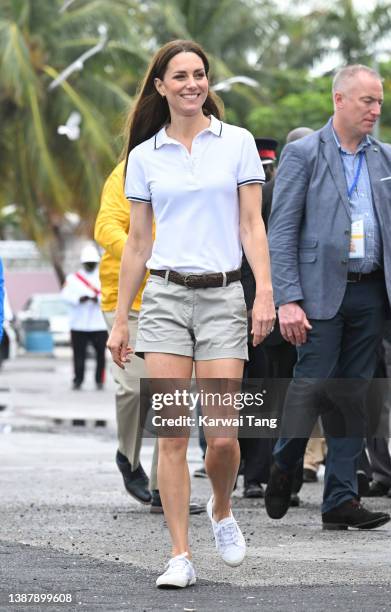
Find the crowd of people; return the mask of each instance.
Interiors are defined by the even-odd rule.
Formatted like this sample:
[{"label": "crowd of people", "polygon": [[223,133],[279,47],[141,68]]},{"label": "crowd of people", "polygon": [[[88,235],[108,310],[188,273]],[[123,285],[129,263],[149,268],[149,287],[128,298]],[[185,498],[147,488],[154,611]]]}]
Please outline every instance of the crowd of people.
[{"label": "crowd of people", "polygon": [[[221,394],[249,381],[278,379],[284,388],[278,404],[279,436],[215,435],[207,428],[199,433],[205,464],[195,475],[208,477],[213,491],[206,508],[219,555],[228,566],[237,566],[245,560],[246,542],[231,509],[231,496],[239,473],[244,474],[244,497],[264,497],[267,515],[277,520],[298,503],[302,481],[315,482],[320,464],[325,463],[324,490],[321,514],[322,529],[374,529],[390,521],[390,514],[365,508],[360,498],[384,496],[391,490],[391,464],[388,443],[387,357],[390,347],[389,307],[391,294],[391,147],[370,135],[381,113],[383,94],[382,77],[373,69],[359,64],[339,69],[332,83],[333,117],[318,131],[303,127],[290,131],[276,170],[277,140],[253,137],[247,130],[223,122],[220,103],[208,87],[209,62],[203,50],[193,41],[173,41],[161,48],[152,61],[127,124],[127,144],[121,161],[105,182],[94,238],[104,251],[100,266],[100,281],[79,281],[77,307],[99,303],[110,335],[107,344],[113,357],[119,446],[115,459],[128,493],[155,512],[164,512],[172,543],[172,553],[164,572],[156,580],[157,587],[187,587],[197,581],[188,539],[189,514],[205,510],[190,500],[190,477],[186,459],[190,428],[156,438],[150,480],[140,464],[140,447],[150,404],[140,398],[140,378],[156,380],[164,390],[189,389],[192,382],[218,381]],[[82,383],[83,366],[75,366],[75,389]],[[170,417],[183,413],[183,405],[169,408]],[[224,416],[232,415],[232,406],[217,406]]]}]

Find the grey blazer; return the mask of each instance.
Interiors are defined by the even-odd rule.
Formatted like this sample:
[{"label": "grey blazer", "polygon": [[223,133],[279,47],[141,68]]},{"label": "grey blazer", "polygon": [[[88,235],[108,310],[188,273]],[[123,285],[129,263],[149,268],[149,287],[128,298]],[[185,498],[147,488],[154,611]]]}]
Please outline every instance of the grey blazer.
[{"label": "grey blazer", "polygon": [[[276,306],[295,301],[299,302],[309,318],[318,319],[330,319],[336,314],[341,304],[346,289],[351,228],[350,206],[348,201],[346,181],[337,145],[330,122],[320,130],[288,145],[284,148],[276,178],[268,235],[271,258],[273,287]],[[371,137],[371,144],[366,150],[366,158],[371,184],[374,203],[378,218],[383,242],[383,259],[388,297],[391,303],[391,180],[380,181],[382,178],[391,177],[391,146],[379,142]]]}]

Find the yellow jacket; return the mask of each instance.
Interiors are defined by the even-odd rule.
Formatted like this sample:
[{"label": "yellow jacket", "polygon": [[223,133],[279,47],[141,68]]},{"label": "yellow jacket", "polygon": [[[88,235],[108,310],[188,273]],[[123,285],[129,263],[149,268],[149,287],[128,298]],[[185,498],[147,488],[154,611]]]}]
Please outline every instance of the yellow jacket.
[{"label": "yellow jacket", "polygon": [[[104,250],[99,269],[101,285],[101,307],[103,311],[114,311],[117,306],[117,301],[120,263],[124,246],[129,232],[130,208],[131,203],[124,197],[124,169],[125,161],[121,161],[115,168],[106,181],[103,188],[100,207],[95,226],[95,240]],[[139,291],[132,305],[132,309],[139,311],[141,306],[141,298],[148,275],[147,274]]]}]

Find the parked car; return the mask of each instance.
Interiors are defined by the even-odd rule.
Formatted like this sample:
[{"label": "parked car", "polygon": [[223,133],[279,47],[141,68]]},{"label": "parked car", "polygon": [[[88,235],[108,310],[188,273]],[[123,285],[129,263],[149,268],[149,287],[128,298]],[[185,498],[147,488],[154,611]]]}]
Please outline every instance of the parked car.
[{"label": "parked car", "polygon": [[38,293],[32,295],[28,300],[22,310],[17,313],[18,329],[21,342],[24,346],[24,329],[23,322],[29,319],[49,320],[50,329],[53,339],[55,345],[70,345],[70,329],[69,322],[70,306],[62,298],[60,294],[50,293]]}]

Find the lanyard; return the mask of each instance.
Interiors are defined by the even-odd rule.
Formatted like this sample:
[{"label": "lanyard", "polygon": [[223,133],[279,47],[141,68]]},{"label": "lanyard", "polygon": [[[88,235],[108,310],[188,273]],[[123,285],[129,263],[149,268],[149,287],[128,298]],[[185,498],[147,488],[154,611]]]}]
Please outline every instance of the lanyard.
[{"label": "lanyard", "polygon": [[359,178],[361,173],[362,165],[363,161],[364,151],[360,151],[359,156],[359,160],[355,175],[353,181],[351,185],[348,189],[348,199],[350,200],[352,195],[354,191],[357,186]]}]

